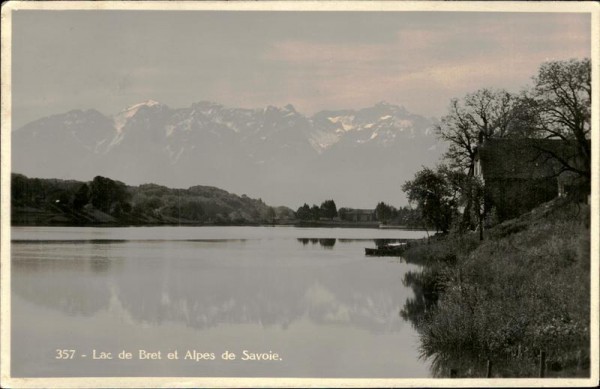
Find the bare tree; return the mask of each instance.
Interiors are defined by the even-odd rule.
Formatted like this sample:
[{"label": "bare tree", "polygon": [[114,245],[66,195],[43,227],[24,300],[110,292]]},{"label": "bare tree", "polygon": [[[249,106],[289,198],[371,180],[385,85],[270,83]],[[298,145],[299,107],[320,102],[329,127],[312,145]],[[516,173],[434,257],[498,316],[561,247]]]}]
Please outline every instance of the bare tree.
[{"label": "bare tree", "polygon": [[577,159],[567,159],[551,150],[543,150],[552,157],[560,162],[564,171],[570,171],[578,174],[589,182],[591,175],[591,76],[591,60],[587,58],[581,60],[553,61],[542,64],[534,80],[534,85],[531,91],[532,98],[534,99],[538,123],[546,138],[561,139],[574,145],[577,151]]},{"label": "bare tree", "polygon": [[469,111],[467,115],[468,118],[478,131],[482,133],[484,138],[499,137],[506,137],[509,133],[514,114],[514,108],[519,98],[504,90],[480,89],[474,93],[468,94],[465,98],[465,105]]},{"label": "bare tree", "polygon": [[494,137],[507,137],[514,133],[517,127],[515,123],[522,117],[516,114],[521,103],[518,97],[504,90],[489,89],[485,88],[466,95],[462,100],[455,99],[451,101],[448,114],[442,118],[441,122],[436,129],[440,138],[450,143],[445,159],[454,167],[462,169],[472,175],[473,170],[476,146],[482,140]]}]

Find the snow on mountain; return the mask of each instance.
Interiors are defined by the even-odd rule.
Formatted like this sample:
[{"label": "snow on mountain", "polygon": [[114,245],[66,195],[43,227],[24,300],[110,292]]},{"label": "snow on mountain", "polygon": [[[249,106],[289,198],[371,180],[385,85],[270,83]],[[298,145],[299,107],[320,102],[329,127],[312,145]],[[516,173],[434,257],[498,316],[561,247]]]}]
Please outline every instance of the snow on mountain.
[{"label": "snow on mountain", "polygon": [[268,106],[262,109],[231,108],[212,102],[199,102],[185,108],[174,109],[153,100],[148,100],[128,107],[110,118],[94,110],[70,112],[41,119],[13,132],[13,171],[36,177],[88,179],[100,174],[132,184],[151,182],[173,186],[208,184],[232,191],[269,199],[269,203],[294,206],[297,202],[318,202],[333,196],[351,206],[367,206],[367,199],[373,198],[372,187],[393,193],[377,199],[382,202],[401,197],[398,180],[389,181],[377,179],[380,175],[410,177],[420,166],[434,163],[442,153],[432,130],[432,120],[408,112],[405,108],[383,102],[360,110],[321,111],[308,118],[289,104],[283,107]]},{"label": "snow on mountain", "polygon": [[314,150],[320,154],[324,152],[328,148],[339,141],[341,137],[337,132],[332,133],[320,130],[316,130],[310,135],[309,141]]},{"label": "snow on mountain", "polygon": [[123,110],[118,114],[114,118],[114,126],[116,131],[120,133],[125,125],[129,119],[135,115],[141,107],[150,107],[160,105],[160,103],[153,100],[147,100],[147,101],[133,105]]},{"label": "snow on mountain", "polygon": [[329,112],[325,118],[319,117],[320,114],[315,115],[315,127],[311,135],[311,143],[317,152],[321,153],[340,142],[352,138],[354,143],[364,144],[372,141],[376,141],[383,145],[389,145],[398,136],[410,138],[419,135],[429,136],[429,128],[431,124],[428,120],[420,116],[411,114],[401,107],[382,102],[372,107],[356,111]]}]

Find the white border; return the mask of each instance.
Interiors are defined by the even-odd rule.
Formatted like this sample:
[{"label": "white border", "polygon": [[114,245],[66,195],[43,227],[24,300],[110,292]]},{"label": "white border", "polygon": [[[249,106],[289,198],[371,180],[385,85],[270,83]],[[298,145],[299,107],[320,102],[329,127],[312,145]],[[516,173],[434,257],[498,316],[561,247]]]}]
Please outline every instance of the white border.
[{"label": "white border", "polygon": [[[600,4],[593,2],[478,2],[350,1],[271,1],[249,2],[239,1],[167,2],[163,1],[149,2],[80,2],[22,2],[15,1],[2,4],[1,21],[1,35],[2,58],[1,65],[1,161],[0,248],[0,347],[0,383],[2,387],[27,388],[63,387],[67,388],[124,387],[249,387],[449,387],[457,386],[466,387],[556,387],[575,386],[584,387],[597,386],[599,382],[599,274],[600,198],[600,135],[599,99],[600,83]],[[11,378],[10,373],[10,192],[11,162],[10,154],[11,134],[11,30],[12,12],[20,10],[166,10],[272,11],[421,11],[506,12],[561,12],[590,13],[592,17],[592,46],[591,50],[592,66],[592,159],[591,232],[592,236],[591,259],[591,324],[590,328],[591,346],[591,377],[583,379],[346,379],[280,378],[166,377],[114,378],[86,377],[82,378]]]}]

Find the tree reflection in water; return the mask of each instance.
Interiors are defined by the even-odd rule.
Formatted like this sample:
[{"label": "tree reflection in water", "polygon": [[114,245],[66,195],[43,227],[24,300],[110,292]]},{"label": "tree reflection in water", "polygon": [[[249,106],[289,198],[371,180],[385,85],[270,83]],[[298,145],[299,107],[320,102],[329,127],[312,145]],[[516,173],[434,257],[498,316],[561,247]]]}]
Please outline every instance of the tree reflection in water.
[{"label": "tree reflection in water", "polygon": [[[455,281],[449,281],[451,276],[448,268],[436,266],[425,266],[419,271],[410,271],[404,274],[403,284],[413,290],[415,296],[406,300],[400,314],[403,319],[411,323],[419,335],[420,344],[419,348],[420,358],[430,361],[430,370],[433,377],[441,378],[454,377],[486,377],[488,373],[488,360],[490,364],[491,377],[539,377],[539,363],[540,347],[526,347],[519,337],[506,332],[497,333],[492,331],[477,335],[487,339],[484,344],[466,336],[456,337],[456,333],[470,334],[476,330],[472,310],[473,304],[461,300],[457,295],[461,295],[461,288],[469,288],[464,285],[456,288]],[[585,375],[590,363],[586,353],[580,353],[579,357],[561,361],[561,352],[555,350],[554,355],[559,356],[545,366],[546,377],[565,377]],[[527,321],[521,318],[512,318],[511,324],[514,328],[527,326]],[[444,291],[448,294],[452,294],[453,298],[441,298]],[[573,351],[565,348],[564,356]],[[455,343],[447,341],[456,338]]]},{"label": "tree reflection in water", "polygon": [[420,358],[430,360],[430,369],[432,376],[437,378],[452,377],[481,377],[486,375],[487,362],[481,364],[481,358],[460,345],[452,349],[444,350],[431,347],[437,337],[443,337],[444,335],[431,332],[430,322],[435,319],[432,314],[436,308],[439,297],[444,287],[437,269],[429,267],[424,267],[418,271],[410,271],[404,274],[403,284],[413,289],[414,297],[408,298],[400,312],[400,316],[411,324],[418,332],[420,339]]},{"label": "tree reflection in water", "polygon": [[305,246],[309,244],[309,243],[313,244],[317,244],[318,243],[321,247],[326,248],[332,248],[335,246],[337,239],[335,238],[297,238],[297,241],[301,242]]},{"label": "tree reflection in water", "polygon": [[[183,242],[141,242],[93,244],[56,243],[15,245],[13,293],[39,306],[58,310],[72,317],[91,317],[104,310],[123,311],[132,320],[161,326],[165,322],[180,322],[192,328],[209,328],[225,324],[259,323],[264,326],[287,326],[308,317],[313,323],[324,324],[350,325],[376,332],[396,329],[401,322],[392,318],[402,304],[407,295],[390,293],[390,284],[382,281],[382,274],[371,277],[378,282],[365,282],[365,271],[378,271],[371,263],[353,262],[354,266],[346,266],[348,259],[344,256],[334,256],[337,261],[322,261],[318,258],[330,258],[329,254],[322,256],[290,251],[294,255],[281,261],[266,248],[248,261],[242,254],[254,252],[245,250],[249,242],[227,241],[187,241]],[[338,238],[302,238],[296,240],[303,245],[311,244],[323,254],[337,246]],[[255,240],[253,248],[257,249],[265,243]],[[340,266],[344,272],[340,278]],[[324,266],[332,271],[323,271]]]}]

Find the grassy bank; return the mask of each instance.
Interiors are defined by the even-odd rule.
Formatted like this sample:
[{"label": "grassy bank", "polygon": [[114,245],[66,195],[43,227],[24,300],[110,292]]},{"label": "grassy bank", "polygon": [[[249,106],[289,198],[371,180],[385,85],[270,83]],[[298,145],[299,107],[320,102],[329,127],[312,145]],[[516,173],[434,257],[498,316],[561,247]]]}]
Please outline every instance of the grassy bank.
[{"label": "grassy bank", "polygon": [[433,373],[437,376],[447,376],[449,369],[456,369],[459,376],[474,377],[485,376],[488,359],[492,364],[492,375],[500,377],[536,377],[539,373],[539,355],[542,350],[546,353],[546,376],[584,376],[589,375],[590,254],[589,206],[555,202],[545,204],[518,218],[506,222],[486,231],[484,242],[479,240],[477,234],[450,235],[429,240],[408,248],[405,254],[406,261],[424,265],[422,272],[406,274],[405,283],[415,290],[415,298],[407,302],[402,312],[403,316],[412,321],[420,334],[422,355],[432,360]]}]

